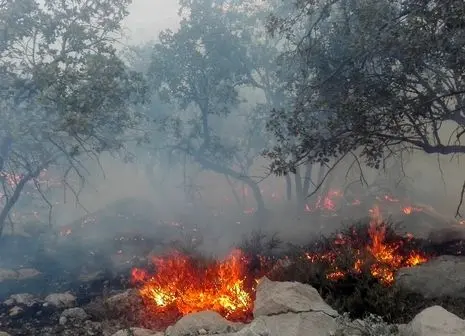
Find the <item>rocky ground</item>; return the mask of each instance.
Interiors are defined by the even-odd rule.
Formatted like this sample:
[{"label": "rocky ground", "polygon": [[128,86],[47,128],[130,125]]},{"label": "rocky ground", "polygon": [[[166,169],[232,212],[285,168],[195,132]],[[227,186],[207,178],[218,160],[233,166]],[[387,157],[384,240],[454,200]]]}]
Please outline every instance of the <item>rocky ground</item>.
[{"label": "rocky ground", "polygon": [[[70,293],[55,293],[42,298],[27,294],[13,295],[1,304],[1,336],[16,335],[53,335],[154,336],[181,336],[204,335],[231,336],[392,336],[465,336],[465,321],[439,306],[431,306],[418,313],[408,324],[398,325],[387,325],[382,319],[372,315],[363,320],[351,320],[345,315],[341,315],[327,304],[313,287],[295,282],[275,282],[263,277],[258,284],[253,313],[254,320],[247,324],[228,321],[215,312],[209,311],[194,313],[183,317],[163,331],[142,328],[135,321],[131,322],[127,319],[111,319],[115,312],[132,314],[138,301],[137,293],[132,289],[114,295],[110,295],[100,302],[100,316],[96,311],[96,304],[77,307],[77,298]],[[104,318],[101,313],[105,308],[108,318]]]},{"label": "rocky ground", "polygon": [[[395,281],[395,287],[403,292],[415,294],[417,302],[405,309],[406,318],[396,318],[381,314],[391,325],[384,322],[382,318],[369,314],[358,320],[336,312],[349,311],[353,303],[349,297],[343,305],[338,295],[345,295],[345,283],[329,301],[319,287],[290,281],[309,282],[301,270],[283,277],[280,282],[262,279],[257,290],[252,321],[246,324],[229,322],[215,312],[200,312],[185,316],[166,329],[166,324],[156,316],[150,314],[137,294],[127,281],[131,268],[137,266],[148,267],[147,257],[154,249],[165,250],[172,239],[177,239],[178,227],[170,225],[151,240],[147,235],[133,235],[133,231],[107,237],[111,244],[96,243],[89,238],[93,236],[93,232],[77,235],[87,238],[74,245],[76,241],[72,235],[65,234],[57,243],[51,244],[47,242],[41,247],[32,244],[38,241],[35,237],[2,243],[0,278],[0,336],[72,335],[145,336],[217,335],[230,336],[272,336],[276,335],[305,336],[372,336],[397,335],[402,336],[465,335],[465,256],[460,256],[465,240],[465,226],[455,226],[448,223],[438,227],[428,223],[439,222],[422,211],[407,227],[416,236],[422,234],[439,256],[422,265],[398,270]],[[389,305],[402,312],[406,303],[389,293],[383,299],[390,300]],[[367,284],[358,285],[350,284],[351,288],[366,290]],[[375,297],[368,300],[379,306],[385,305]],[[405,295],[406,302],[411,297]]]}]

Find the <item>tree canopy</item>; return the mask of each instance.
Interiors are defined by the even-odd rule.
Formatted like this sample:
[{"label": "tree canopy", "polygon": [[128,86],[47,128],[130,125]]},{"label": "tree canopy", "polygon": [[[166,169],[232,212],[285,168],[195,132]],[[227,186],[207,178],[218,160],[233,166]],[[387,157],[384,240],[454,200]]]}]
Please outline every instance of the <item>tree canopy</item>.
[{"label": "tree canopy", "polygon": [[49,0],[42,1],[28,0],[4,0],[0,8],[0,115],[2,122],[0,129],[0,140],[2,144],[2,169],[19,177],[15,183],[3,183],[3,208],[0,214],[0,232],[10,211],[18,199],[25,185],[34,181],[42,170],[52,164],[65,163],[67,167],[65,175],[72,171],[81,177],[85,169],[79,159],[84,155],[96,158],[99,153],[120,148],[125,133],[139,121],[132,106],[144,100],[146,96],[145,83],[139,74],[130,70],[117,55],[116,45],[121,35],[121,22],[126,15],[130,0],[113,0],[71,1]]},{"label": "tree canopy", "polygon": [[448,154],[465,153],[465,146],[461,141],[465,133],[465,5],[463,1],[453,0],[438,1],[418,0],[374,1],[350,0],[297,1],[294,14],[286,17],[274,16],[269,25],[270,32],[283,35],[292,48],[283,55],[283,60],[299,66],[287,87],[294,93],[293,108],[286,110],[275,109],[267,126],[277,137],[276,147],[267,153],[274,161],[274,170],[279,173],[286,172],[304,160],[319,161],[335,160],[352,153],[369,166],[379,168],[387,157],[404,150],[419,150],[427,153]]}]

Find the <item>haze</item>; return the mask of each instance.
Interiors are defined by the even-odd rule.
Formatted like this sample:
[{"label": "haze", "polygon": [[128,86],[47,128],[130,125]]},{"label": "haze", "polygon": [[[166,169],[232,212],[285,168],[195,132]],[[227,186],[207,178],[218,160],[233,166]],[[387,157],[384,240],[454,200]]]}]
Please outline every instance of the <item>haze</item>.
[{"label": "haze", "polygon": [[[124,163],[120,156],[116,158],[106,154],[100,155],[100,164],[90,160],[86,165],[88,171],[84,188],[79,195],[79,204],[68,190],[66,203],[60,193],[54,194],[52,223],[57,228],[69,225],[85,215],[94,212],[122,199],[136,199],[152,204],[153,221],[158,223],[176,221],[182,217],[193,226],[206,226],[221,235],[231,231],[236,232],[234,237],[222,237],[225,250],[242,234],[260,227],[270,231],[281,231],[284,226],[286,238],[293,239],[292,235],[299,236],[302,229],[313,224],[302,213],[294,212],[298,199],[286,200],[286,179],[268,173],[269,159],[257,155],[249,173],[260,184],[266,207],[275,213],[267,219],[270,223],[251,224],[247,227],[243,218],[257,207],[249,188],[245,191],[245,185],[232,177],[199,166],[193,163],[170,165],[167,161],[149,167],[147,152],[156,146],[156,142],[142,146],[127,146],[134,162]],[[408,198],[420,204],[430,206],[446,218],[454,218],[463,179],[463,167],[457,158],[416,153],[404,169],[405,176],[398,176],[389,182],[392,193],[409,185]],[[126,46],[138,46],[158,40],[159,34],[166,29],[177,30],[179,26],[178,7],[177,1],[145,0],[136,0],[129,7],[130,14],[124,21]],[[263,103],[264,95],[256,89],[244,88],[242,99],[248,99],[232,109],[225,122],[212,115],[212,125],[222,134],[231,138],[244,136],[241,130],[244,126],[243,113],[253,111],[254,104]],[[331,183],[325,190],[335,189],[340,190],[359,178],[360,171],[352,167],[352,173],[346,174],[349,162],[333,170]],[[368,180],[372,181],[386,173],[363,167]],[[203,223],[206,211],[222,213],[214,223]],[[192,210],[192,196],[186,189],[196,187],[195,196],[199,206],[198,210]],[[319,179],[316,167],[310,177],[314,180]],[[239,206],[235,200],[238,196],[245,202]],[[368,214],[362,211],[355,216],[363,217]],[[202,212],[202,216],[194,217],[196,211]],[[289,230],[294,225],[300,229]],[[240,226],[239,231],[230,227]],[[320,228],[312,228],[313,233]],[[263,131],[257,130],[255,136]]]}]

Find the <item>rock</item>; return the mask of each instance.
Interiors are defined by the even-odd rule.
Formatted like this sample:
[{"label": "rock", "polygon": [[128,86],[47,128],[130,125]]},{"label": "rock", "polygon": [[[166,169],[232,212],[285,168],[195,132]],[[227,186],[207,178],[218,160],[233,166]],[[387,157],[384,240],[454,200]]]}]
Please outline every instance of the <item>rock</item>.
[{"label": "rock", "polygon": [[0,267],[0,282],[6,281],[9,280],[13,280],[17,279],[18,275],[19,274],[15,271],[10,269],[1,269]]},{"label": "rock", "polygon": [[104,306],[107,312],[114,316],[127,316],[128,312],[134,312],[139,309],[143,309],[143,306],[141,298],[135,289],[130,289],[123,292],[113,295],[109,297],[104,300]]},{"label": "rock", "polygon": [[444,255],[429,261],[421,265],[410,268],[403,268],[399,270],[396,276],[396,286],[407,291],[423,295],[426,298],[452,297],[459,298],[465,298],[465,257],[451,256]]},{"label": "rock", "polygon": [[231,333],[240,329],[242,325],[228,321],[216,312],[209,311],[205,311],[187,315],[183,317],[174,325],[169,327],[166,331],[166,336],[181,336],[198,335],[201,330],[203,330],[209,334]]},{"label": "rock", "polygon": [[406,327],[401,329],[401,336],[461,336],[465,335],[465,320],[461,319],[443,308],[439,306],[434,306],[424,310],[415,316],[415,317]]},{"label": "rock", "polygon": [[75,306],[76,302],[76,297],[67,291],[66,293],[55,293],[48,295],[45,299],[45,306],[50,305],[56,308],[62,309],[63,308],[71,308]]},{"label": "rock", "polygon": [[123,329],[118,331],[111,336],[160,336],[160,334],[161,333],[155,333],[151,330],[142,328],[131,327],[129,333],[128,329]]},{"label": "rock", "polygon": [[18,304],[20,305],[31,306],[37,302],[37,300],[34,296],[34,295],[27,293],[23,293],[19,294],[15,294],[11,295],[8,299],[4,301],[4,304],[8,306],[12,306]]},{"label": "rock", "polygon": [[290,312],[296,313],[303,312],[322,312],[333,317],[339,316],[337,312],[324,302],[316,289],[309,285],[296,282],[274,282],[265,277],[261,279],[257,287],[255,304],[253,313],[255,318],[262,316],[275,315]]},{"label": "rock", "polygon": [[24,280],[34,278],[42,274],[41,273],[41,272],[33,268],[25,268],[23,269],[19,269],[17,272],[17,279],[20,280]]},{"label": "rock", "polygon": [[84,321],[84,327],[88,336],[96,336],[109,335],[110,333],[104,331],[102,327],[102,324],[103,323],[94,321],[93,321],[88,320]]},{"label": "rock", "polygon": [[334,318],[323,312],[307,312],[303,313],[288,313],[272,316],[261,316],[255,319],[251,324],[233,335],[237,336],[280,336],[284,335],[289,336],[328,336],[333,333],[337,326]]},{"label": "rock", "polygon": [[105,300],[106,304],[110,305],[111,306],[120,306],[125,307],[132,304],[134,300],[137,300],[137,291],[133,289],[130,289],[123,292],[113,295],[109,297]]},{"label": "rock", "polygon": [[64,325],[70,323],[79,323],[84,321],[89,318],[88,317],[87,313],[81,308],[75,307],[77,308],[69,308],[63,311],[61,315],[60,314],[59,323],[60,325]]},{"label": "rock", "polygon": [[9,310],[9,316],[12,317],[16,317],[20,315],[24,312],[23,308],[22,308],[18,306],[15,306]]}]

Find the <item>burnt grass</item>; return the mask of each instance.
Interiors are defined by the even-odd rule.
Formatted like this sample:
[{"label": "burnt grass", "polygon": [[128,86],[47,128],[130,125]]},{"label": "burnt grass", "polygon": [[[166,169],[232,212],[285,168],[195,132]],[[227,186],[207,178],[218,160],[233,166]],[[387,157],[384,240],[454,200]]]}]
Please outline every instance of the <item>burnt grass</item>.
[{"label": "burnt grass", "polygon": [[[318,290],[323,299],[340,313],[347,312],[353,319],[365,317],[369,314],[374,314],[382,317],[387,323],[408,323],[413,317],[424,309],[434,305],[439,305],[460,317],[465,319],[465,299],[446,297],[435,299],[427,299],[418,294],[408,292],[394,284],[388,285],[382,283],[372,275],[369,269],[370,264],[369,257],[361,272],[353,273],[353,266],[357,258],[354,251],[362,249],[370,244],[370,237],[368,231],[369,223],[365,221],[344,227],[339,231],[328,237],[317,237],[304,246],[297,246],[290,244],[284,245],[276,235],[269,236],[260,232],[255,232],[237,245],[254,261],[250,265],[252,273],[260,273],[275,281],[295,281],[311,285]],[[412,250],[418,251],[427,256],[432,257],[442,255],[462,255],[465,249],[462,244],[452,244],[434,245],[425,240],[402,237],[395,232],[395,225],[391,223],[383,223],[386,229],[385,236],[385,243],[395,242],[400,243],[399,253],[407,255]],[[333,262],[318,261],[310,262],[301,255],[321,255],[333,252],[337,256]],[[326,275],[332,272],[336,269],[344,272],[346,276],[337,280],[329,280]],[[289,261],[285,267],[273,267],[274,263],[283,258]],[[343,245],[337,244],[341,237],[350,242]],[[264,256],[268,262],[259,262]]]}]

